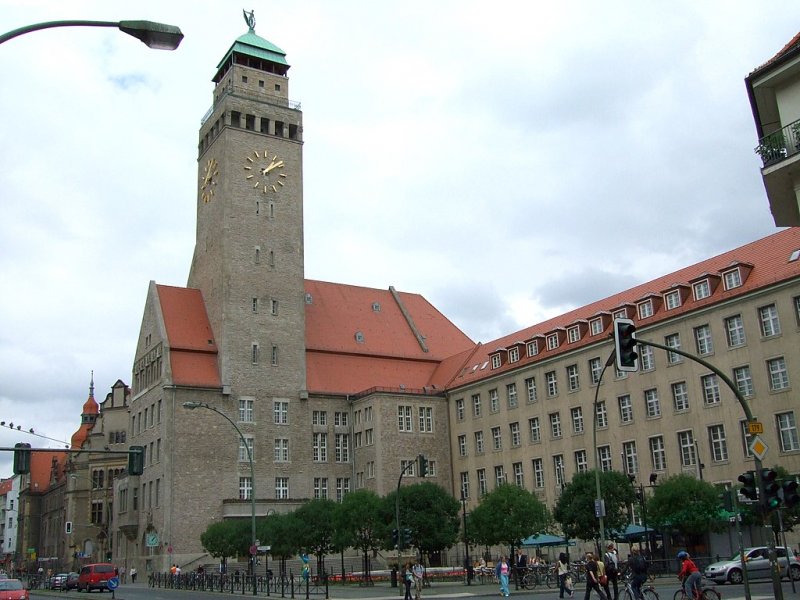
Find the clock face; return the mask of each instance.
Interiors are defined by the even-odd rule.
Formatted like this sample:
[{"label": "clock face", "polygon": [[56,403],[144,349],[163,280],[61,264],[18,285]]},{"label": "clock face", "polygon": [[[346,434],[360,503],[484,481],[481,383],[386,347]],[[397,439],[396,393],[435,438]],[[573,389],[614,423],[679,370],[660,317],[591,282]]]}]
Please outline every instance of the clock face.
[{"label": "clock face", "polygon": [[217,159],[211,158],[207,162],[200,180],[200,189],[201,197],[204,203],[210,202],[214,195],[215,188],[217,184],[219,172]]},{"label": "clock face", "polygon": [[276,155],[265,149],[263,152],[256,150],[252,152],[245,157],[244,171],[246,179],[252,186],[263,194],[277,194],[284,187],[287,176],[284,171],[285,167],[284,161]]}]

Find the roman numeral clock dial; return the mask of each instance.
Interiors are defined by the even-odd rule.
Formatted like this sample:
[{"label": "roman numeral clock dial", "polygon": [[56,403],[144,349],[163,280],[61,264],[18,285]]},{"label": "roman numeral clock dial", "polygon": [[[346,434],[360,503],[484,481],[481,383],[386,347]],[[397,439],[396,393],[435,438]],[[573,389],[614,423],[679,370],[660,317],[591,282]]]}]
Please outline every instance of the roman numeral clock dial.
[{"label": "roman numeral clock dial", "polygon": [[287,176],[284,172],[285,165],[284,161],[267,150],[260,152],[256,150],[249,154],[245,158],[244,171],[246,179],[251,184],[253,188],[258,190],[263,194],[272,194],[277,195],[285,185]]}]

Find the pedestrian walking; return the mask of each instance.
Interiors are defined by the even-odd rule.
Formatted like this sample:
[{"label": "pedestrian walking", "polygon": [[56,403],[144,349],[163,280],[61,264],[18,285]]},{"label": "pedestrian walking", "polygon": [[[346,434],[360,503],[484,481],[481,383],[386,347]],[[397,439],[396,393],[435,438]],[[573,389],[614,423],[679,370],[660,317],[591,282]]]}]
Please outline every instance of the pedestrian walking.
[{"label": "pedestrian walking", "polygon": [[126,583],[126,568],[123,566],[119,568],[119,577],[121,585]]},{"label": "pedestrian walking", "polygon": [[561,552],[556,565],[555,570],[558,577],[559,587],[559,598],[561,599],[565,598],[565,592],[568,598],[573,598],[574,594],[571,579],[569,576],[569,562],[566,553]]},{"label": "pedestrian walking", "polygon": [[612,598],[610,587],[613,586],[613,600],[618,600],[619,594],[618,586],[619,570],[619,564],[617,552],[613,543],[608,543],[604,556],[605,572],[607,577],[607,581],[604,587],[607,597]]},{"label": "pedestrian walking", "polygon": [[137,569],[134,567],[130,567],[130,572],[131,582],[135,584],[136,583]]},{"label": "pedestrian walking", "polygon": [[509,574],[510,568],[505,556],[501,556],[495,568],[496,575],[500,584],[500,592],[501,596],[508,597],[509,595]]},{"label": "pedestrian walking", "polygon": [[601,588],[599,580],[598,564],[592,552],[586,552],[586,563],[585,567],[586,571],[586,590],[584,600],[590,600],[592,590],[596,591],[601,600],[608,600],[607,596]]},{"label": "pedestrian walking", "polygon": [[424,577],[424,567],[421,562],[422,561],[417,560],[413,568],[413,574],[415,589],[415,600],[421,600],[422,594],[423,585]]},{"label": "pedestrian walking", "polygon": [[405,566],[403,575],[403,579],[405,590],[404,600],[412,600],[411,591],[411,587],[413,579],[413,574],[411,564],[407,562]]}]

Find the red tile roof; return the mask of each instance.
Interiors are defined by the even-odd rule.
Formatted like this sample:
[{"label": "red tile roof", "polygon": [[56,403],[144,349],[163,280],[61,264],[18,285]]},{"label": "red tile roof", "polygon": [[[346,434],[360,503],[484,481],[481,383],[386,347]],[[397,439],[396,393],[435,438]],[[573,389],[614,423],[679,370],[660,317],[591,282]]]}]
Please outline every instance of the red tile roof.
[{"label": "red tile roof", "polygon": [[173,384],[203,387],[221,387],[217,358],[218,351],[209,321],[201,291],[196,289],[157,285],[157,291],[160,302],[170,350],[169,358]]},{"label": "red tile roof", "polygon": [[[505,362],[499,369],[481,368],[498,348],[506,348],[520,340],[524,341],[571,326],[584,319],[590,320],[601,312],[609,312],[623,305],[634,305],[653,291],[664,292],[678,285],[687,285],[691,281],[696,281],[703,273],[718,275],[736,266],[741,266],[743,285],[726,291],[722,285],[717,286],[709,297],[695,301],[691,292],[680,307],[667,311],[665,306],[656,307],[656,314],[641,322],[647,325],[688,313],[703,307],[748,293],[758,288],[800,276],[800,260],[789,262],[790,255],[800,248],[800,228],[789,228],[736,249],[732,250],[640,285],[487,343],[476,353],[463,373],[456,377],[453,386],[459,386],[492,375],[587,345],[608,339],[612,327],[610,319],[602,333],[594,336],[587,333],[574,343],[568,343],[566,338],[556,350],[548,351],[540,339],[538,356],[527,358],[524,347],[520,351],[520,361],[512,364]],[[638,317],[630,314],[638,322]]]},{"label": "red tile roof", "polygon": [[10,478],[0,481],[0,496],[9,494],[8,493],[12,490],[13,486],[13,480],[14,479]]},{"label": "red tile roof", "polygon": [[50,486],[50,480],[53,457],[57,461],[59,472],[63,474],[63,468],[67,458],[67,453],[60,451],[55,451],[51,452],[32,452],[31,455],[29,489],[36,492],[45,492]]},{"label": "red tile roof", "polygon": [[798,33],[774,56],[751,72],[748,78],[752,78],[754,75],[778,62],[792,51],[800,47],[800,33]]}]

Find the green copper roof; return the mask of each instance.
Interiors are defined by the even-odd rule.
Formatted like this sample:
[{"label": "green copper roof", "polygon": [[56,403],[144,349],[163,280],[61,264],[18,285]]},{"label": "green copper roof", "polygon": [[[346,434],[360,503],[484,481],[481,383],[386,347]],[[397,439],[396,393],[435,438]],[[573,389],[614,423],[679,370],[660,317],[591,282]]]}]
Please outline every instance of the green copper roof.
[{"label": "green copper roof", "polygon": [[243,54],[284,65],[289,67],[285,57],[285,52],[275,45],[256,34],[251,28],[248,32],[238,38],[224,56],[217,66],[218,70],[230,58],[233,53]]}]

